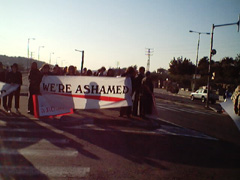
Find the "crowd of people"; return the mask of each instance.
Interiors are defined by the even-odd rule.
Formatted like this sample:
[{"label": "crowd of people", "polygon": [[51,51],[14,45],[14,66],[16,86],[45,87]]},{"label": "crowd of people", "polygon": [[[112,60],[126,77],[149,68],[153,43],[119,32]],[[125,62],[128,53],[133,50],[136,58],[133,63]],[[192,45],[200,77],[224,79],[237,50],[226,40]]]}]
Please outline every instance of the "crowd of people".
[{"label": "crowd of people", "polygon": [[12,101],[14,95],[15,102],[15,105],[16,113],[19,114],[19,105],[20,93],[22,82],[22,75],[20,71],[18,69],[18,64],[14,63],[11,67],[11,70],[9,71],[3,69],[3,66],[1,62],[0,63],[0,74],[1,82],[5,82],[10,84],[12,83],[21,85],[15,91],[2,98],[3,99],[3,103],[2,104],[4,109],[9,113],[11,113]]},{"label": "crowd of people", "polygon": [[[120,117],[125,115],[129,117],[132,115],[135,116],[139,116],[144,118],[146,114],[151,114],[153,106],[153,84],[150,76],[150,72],[145,73],[145,67],[140,67],[138,71],[133,67],[127,68],[126,72],[122,73],[118,72],[111,68],[107,70],[105,67],[101,67],[99,70],[95,71],[85,68],[83,70],[81,74],[76,67],[72,66],[62,68],[57,65],[51,68],[50,64],[45,64],[39,69],[36,62],[32,62],[28,77],[29,81],[29,88],[28,111],[29,115],[34,113],[33,102],[33,95],[40,94],[40,85],[43,75],[74,76],[101,76],[116,77],[114,76],[130,77],[132,82],[132,92],[133,106],[121,107],[120,112]],[[19,104],[20,94],[22,82],[22,75],[18,68],[18,64],[14,63],[9,70],[4,69],[2,64],[0,61],[0,81],[3,82],[10,83],[19,84],[19,88],[13,92],[2,98],[2,105],[5,110],[9,113],[11,113],[13,95],[15,102],[15,112],[20,115],[19,108]]]},{"label": "crowd of people", "polygon": [[129,67],[126,71],[122,76],[129,77],[131,78],[132,84],[132,92],[133,106],[123,107],[121,107],[120,112],[120,117],[124,116],[125,114],[127,117],[134,116],[139,116],[146,119],[146,115],[150,115],[152,114],[154,96],[153,98],[153,90],[154,88],[152,80],[150,75],[151,75],[149,71],[148,70],[145,75],[145,67],[140,67],[138,72],[133,67]]}]

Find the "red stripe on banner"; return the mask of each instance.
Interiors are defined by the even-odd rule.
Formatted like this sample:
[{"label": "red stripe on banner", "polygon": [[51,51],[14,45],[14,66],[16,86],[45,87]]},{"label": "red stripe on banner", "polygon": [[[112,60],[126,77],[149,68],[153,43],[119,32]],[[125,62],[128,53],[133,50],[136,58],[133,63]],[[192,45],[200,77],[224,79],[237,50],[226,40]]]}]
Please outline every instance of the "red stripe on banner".
[{"label": "red stripe on banner", "polygon": [[55,93],[53,94],[64,96],[79,98],[90,99],[98,100],[107,101],[117,102],[125,100],[124,98],[111,97],[103,96],[98,96],[84,95],[80,95],[64,94]]},{"label": "red stripe on banner", "polygon": [[72,114],[74,113],[74,110],[72,109],[70,109],[70,112],[66,113],[59,114],[55,115],[47,116],[43,116],[40,118],[52,118],[56,117],[61,116]]},{"label": "red stripe on banner", "polygon": [[32,96],[33,100],[34,112],[34,116],[37,118],[39,118],[39,114],[38,101],[37,95],[34,95]]}]

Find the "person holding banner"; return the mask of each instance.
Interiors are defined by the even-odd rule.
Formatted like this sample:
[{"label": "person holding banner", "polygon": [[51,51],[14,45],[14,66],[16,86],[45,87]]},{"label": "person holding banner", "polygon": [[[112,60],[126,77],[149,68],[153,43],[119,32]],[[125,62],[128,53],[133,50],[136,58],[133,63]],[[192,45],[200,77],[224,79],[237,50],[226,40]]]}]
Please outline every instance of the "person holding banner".
[{"label": "person holding banner", "polygon": [[52,73],[50,71],[50,66],[48,64],[45,64],[41,67],[40,71],[42,75],[52,75]]},{"label": "person holding banner", "polygon": [[75,67],[71,65],[72,66],[69,66],[67,70],[67,74],[65,75],[70,76],[75,76],[76,75],[76,71]]},{"label": "person holding banner", "polygon": [[[135,82],[134,80],[136,73],[135,69],[132,67],[127,67],[129,68],[125,71],[127,72],[123,74],[122,77],[127,77],[131,78],[132,90],[132,92],[131,97],[135,91]],[[123,117],[123,115],[127,115],[127,117],[131,117],[130,116],[132,112],[132,106],[129,106],[125,107],[121,107],[120,110],[120,117]]]},{"label": "person holding banner", "polygon": [[148,72],[150,71],[146,72],[146,76],[147,77],[143,78],[142,83],[142,91],[141,104],[143,104],[141,111],[141,117],[144,118],[146,114],[150,115],[152,114],[153,104],[153,84],[152,80],[150,76],[150,72]]},{"label": "person holding banner", "polygon": [[12,72],[7,73],[6,82],[10,84],[17,84],[21,85],[17,88],[18,89],[12,92],[8,95],[8,113],[11,113],[12,101],[13,95],[15,98],[15,105],[16,113],[19,114],[20,114],[19,109],[20,91],[22,83],[22,76],[21,72],[18,71],[18,64],[14,63],[11,67]]},{"label": "person holding banner", "polygon": [[[6,75],[7,71],[3,68],[3,65],[1,61],[0,64],[0,82],[5,82],[6,80]],[[3,96],[3,107],[6,111],[7,109],[7,103],[6,105],[7,100],[7,96]],[[0,105],[1,103],[1,98],[0,100]]]},{"label": "person holding banner", "polygon": [[[142,104],[140,104],[140,99],[142,92],[142,79],[143,79],[145,75],[144,76],[145,72],[145,68],[144,67],[140,67],[139,69],[139,73],[137,77],[135,79],[135,83],[136,89],[134,98],[133,107],[133,115],[136,116],[141,115],[141,111],[142,107],[141,109]],[[139,111],[140,109],[140,113]]]},{"label": "person holding banner", "polygon": [[42,79],[42,75],[37,66],[37,63],[35,62],[33,62],[31,66],[31,69],[28,77],[29,81],[29,91],[28,108],[28,113],[33,115],[34,114],[33,103],[33,95],[41,94],[40,93],[40,84]]}]

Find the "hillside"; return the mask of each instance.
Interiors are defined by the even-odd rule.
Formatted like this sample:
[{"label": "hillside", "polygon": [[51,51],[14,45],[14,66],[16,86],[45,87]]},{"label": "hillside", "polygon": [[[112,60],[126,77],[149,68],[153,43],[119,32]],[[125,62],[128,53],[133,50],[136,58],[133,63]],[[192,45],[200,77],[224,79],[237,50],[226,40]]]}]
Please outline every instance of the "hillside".
[{"label": "hillside", "polygon": [[34,59],[30,59],[23,57],[11,57],[4,55],[0,55],[0,62],[4,65],[5,69],[6,67],[10,67],[13,63],[17,63],[19,65],[19,69],[20,71],[24,71],[30,68],[30,64],[33,62],[37,62],[39,68],[40,67],[46,62],[36,60]]}]

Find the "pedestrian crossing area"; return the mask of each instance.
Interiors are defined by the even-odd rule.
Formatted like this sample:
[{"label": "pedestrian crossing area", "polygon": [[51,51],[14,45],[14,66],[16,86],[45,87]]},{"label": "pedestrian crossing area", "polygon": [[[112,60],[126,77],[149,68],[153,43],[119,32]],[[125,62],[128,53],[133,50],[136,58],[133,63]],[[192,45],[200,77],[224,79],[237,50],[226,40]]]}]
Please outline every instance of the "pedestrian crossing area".
[{"label": "pedestrian crossing area", "polygon": [[[188,137],[205,139],[210,140],[218,140],[202,133],[192,130],[171,125],[162,125],[152,130],[148,130],[143,128],[116,128],[94,124],[94,120],[90,119],[87,122],[85,117],[83,124],[80,119],[78,124],[61,127],[33,118],[26,118],[6,117],[4,118],[0,117],[0,179],[67,179],[87,179],[91,171],[91,167],[90,167],[81,163],[83,147],[83,143],[87,146],[95,146],[85,142],[72,132],[78,132],[90,130],[107,133],[122,133],[147,135],[170,136]],[[79,147],[75,145],[79,143]]]},{"label": "pedestrian crossing area", "polygon": [[77,148],[71,145],[70,139],[65,136],[54,133],[48,129],[44,128],[35,122],[35,119],[21,118],[12,117],[8,118],[0,118],[0,164],[1,162],[0,171],[0,179],[25,179],[23,180],[32,179],[77,179],[84,178],[88,176],[90,172],[90,167],[82,165],[79,159],[81,154]]}]

